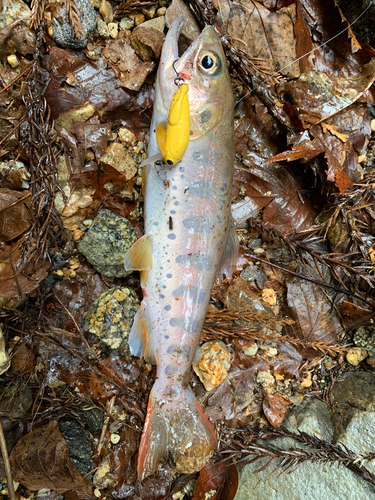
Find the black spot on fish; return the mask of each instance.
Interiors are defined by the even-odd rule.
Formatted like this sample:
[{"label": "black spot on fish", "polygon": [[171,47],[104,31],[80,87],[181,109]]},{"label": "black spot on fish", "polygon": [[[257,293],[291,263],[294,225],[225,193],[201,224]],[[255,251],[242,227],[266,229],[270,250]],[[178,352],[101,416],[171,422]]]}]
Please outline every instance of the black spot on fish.
[{"label": "black spot on fish", "polygon": [[170,305],[166,305],[164,308],[165,311],[167,311],[171,310],[171,306]]},{"label": "black spot on fish", "polygon": [[173,186],[172,188],[173,190],[177,190],[177,186]]},{"label": "black spot on fish", "polygon": [[157,222],[153,222],[153,223],[154,226],[158,226],[160,224]]},{"label": "black spot on fish", "polygon": [[173,278],[172,277],[172,274],[169,273],[165,276],[169,279]]},{"label": "black spot on fish", "polygon": [[[176,200],[174,203],[175,206],[178,206],[179,204],[178,200],[177,202]],[[175,212],[174,211],[174,213],[175,213]]]},{"label": "black spot on fish", "polygon": [[174,234],[170,234],[169,233],[168,238],[172,240],[176,239],[176,235]]},{"label": "black spot on fish", "polygon": [[180,166],[179,169],[180,172],[184,172],[185,171],[184,167]]}]

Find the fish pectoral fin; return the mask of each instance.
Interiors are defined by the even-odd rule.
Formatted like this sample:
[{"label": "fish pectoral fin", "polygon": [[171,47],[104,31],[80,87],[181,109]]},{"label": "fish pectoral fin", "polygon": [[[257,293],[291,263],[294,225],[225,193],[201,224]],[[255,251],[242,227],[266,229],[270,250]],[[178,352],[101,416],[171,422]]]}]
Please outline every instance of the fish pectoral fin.
[{"label": "fish pectoral fin", "polygon": [[184,389],[174,385],[173,395],[167,393],[161,382],[157,380],[152,390],[149,401],[146,420],[141,440],[138,457],[138,477],[141,479],[157,470],[159,460],[165,458],[170,454],[179,472],[188,473],[201,470],[212,455],[217,445],[217,438],[214,430],[197,401],[190,388]]},{"label": "fish pectoral fin", "polygon": [[151,332],[152,328],[147,306],[143,300],[141,305],[135,316],[132,328],[129,335],[129,343],[130,351],[133,356],[142,357],[147,361],[153,364],[156,364],[154,347],[152,341],[152,336]]},{"label": "fish pectoral fin", "polygon": [[152,267],[152,238],[150,234],[145,234],[132,245],[129,249],[125,255],[124,260],[124,266],[126,271],[133,270],[150,270]]},{"label": "fish pectoral fin", "polygon": [[238,258],[239,248],[239,242],[234,223],[232,216],[231,215],[230,225],[228,231],[226,240],[223,252],[218,268],[217,279],[216,277],[217,282],[221,281],[224,273],[228,278],[232,274],[236,267]]},{"label": "fish pectoral fin", "polygon": [[166,142],[166,124],[165,122],[161,122],[157,125],[156,130],[156,139],[161,152],[163,158],[165,157],[167,153]]}]

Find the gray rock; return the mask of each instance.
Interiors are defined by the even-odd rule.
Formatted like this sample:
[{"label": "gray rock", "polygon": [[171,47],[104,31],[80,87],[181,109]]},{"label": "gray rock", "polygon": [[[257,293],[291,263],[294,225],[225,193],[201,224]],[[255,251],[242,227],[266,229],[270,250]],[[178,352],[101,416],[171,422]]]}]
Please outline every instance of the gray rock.
[{"label": "gray rock", "polygon": [[251,267],[250,265],[244,269],[240,274],[240,277],[245,280],[248,281],[254,281],[256,278],[258,271],[258,270],[257,266],[252,265]]},{"label": "gray rock", "polygon": [[134,317],[140,305],[140,302],[135,292],[131,288],[123,287],[121,288],[112,288],[100,296],[89,308],[84,317],[84,328],[88,331],[96,335],[112,349],[118,349],[124,340],[128,339],[129,334],[132,326]]},{"label": "gray rock", "polygon": [[353,339],[356,346],[361,347],[367,349],[375,349],[375,325],[368,325],[366,326],[362,326],[357,329],[354,335]]},{"label": "gray rock", "polygon": [[283,425],[285,427],[290,431],[294,432],[298,431],[313,435],[325,441],[331,442],[333,434],[333,426],[328,411],[327,406],[324,402],[313,397],[306,397],[303,401],[300,406],[291,408],[284,420]]},{"label": "gray rock", "polygon": [[[357,371],[353,372],[345,373],[333,386],[331,393],[332,415],[332,419],[334,426],[334,430],[333,443],[342,443],[356,453],[363,454],[369,451],[374,452],[375,446],[375,374],[370,372],[365,372]],[[375,463],[372,461],[364,465],[373,473],[375,473]]]},{"label": "gray rock", "polygon": [[80,242],[78,249],[94,267],[100,274],[113,277],[125,277],[132,273],[125,271],[123,262],[126,252],[137,239],[135,231],[130,222],[107,209],[102,209],[93,222],[89,229]]},{"label": "gray rock", "polygon": [[91,441],[88,433],[84,428],[72,421],[68,421],[66,422],[60,422],[59,426],[61,433],[68,444],[69,448],[69,454],[72,462],[78,471],[83,475],[87,474],[91,470],[95,468],[91,457],[92,451]]},{"label": "gray rock", "polygon": [[265,284],[268,278],[266,274],[261,270],[260,269],[257,273],[256,278],[255,280],[258,287],[262,290],[263,290]]},{"label": "gray rock", "polygon": [[65,6],[60,8],[60,16],[58,17],[52,16],[52,21],[53,37],[57,44],[65,48],[80,49],[85,48],[88,43],[87,35],[91,33],[95,30],[97,22],[97,15],[95,9],[89,0],[76,0],[82,28],[84,34],[83,38],[79,39],[74,36],[69,20],[68,13]]},{"label": "gray rock", "polygon": [[[331,466],[310,462],[303,463],[294,471],[289,474],[280,475],[281,469],[270,475],[271,471],[276,468],[280,460],[274,462],[270,467],[258,473],[254,473],[267,463],[269,459],[265,459],[258,462],[246,465],[241,472],[239,486],[235,500],[249,500],[250,498],[258,500],[301,500],[307,498],[311,500],[333,499],[348,500],[369,500],[375,497],[375,488],[346,467],[335,464]],[[333,427],[329,417],[327,406],[322,402],[314,398],[306,398],[300,406],[292,408],[284,421],[285,427],[292,431],[303,431],[330,442],[333,432]],[[274,445],[285,449],[290,445],[301,448],[298,442],[292,439],[281,439],[273,441]]]}]

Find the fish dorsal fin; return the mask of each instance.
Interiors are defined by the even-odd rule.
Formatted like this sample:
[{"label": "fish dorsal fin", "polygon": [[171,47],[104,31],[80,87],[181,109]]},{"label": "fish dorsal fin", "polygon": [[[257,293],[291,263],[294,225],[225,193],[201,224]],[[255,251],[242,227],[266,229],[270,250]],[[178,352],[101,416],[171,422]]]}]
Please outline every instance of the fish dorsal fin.
[{"label": "fish dorsal fin", "polygon": [[153,364],[157,363],[156,362],[154,348],[152,342],[151,327],[151,323],[146,303],[142,301],[141,305],[135,316],[133,325],[129,335],[129,345],[131,354],[138,357],[142,357],[147,361]]},{"label": "fish dorsal fin", "polygon": [[165,157],[167,153],[166,146],[166,124],[165,122],[161,122],[157,125],[156,130],[156,137],[157,143],[159,147],[163,158]]},{"label": "fish dorsal fin", "polygon": [[232,215],[230,219],[230,224],[227,235],[226,241],[224,247],[223,253],[218,268],[217,281],[221,280],[224,273],[226,276],[230,276],[236,268],[239,250],[239,243]]},{"label": "fish dorsal fin", "polygon": [[150,234],[145,234],[133,244],[127,252],[124,259],[124,265],[126,271],[135,270],[150,270],[152,267],[152,238]]}]

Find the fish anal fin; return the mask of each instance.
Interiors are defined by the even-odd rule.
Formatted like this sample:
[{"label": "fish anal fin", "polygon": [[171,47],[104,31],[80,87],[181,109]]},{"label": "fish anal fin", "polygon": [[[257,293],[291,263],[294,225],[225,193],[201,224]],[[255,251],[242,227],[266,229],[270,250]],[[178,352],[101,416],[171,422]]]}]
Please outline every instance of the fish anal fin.
[{"label": "fish anal fin", "polygon": [[163,159],[167,153],[166,146],[166,122],[162,122],[157,125],[156,130],[156,139],[161,152]]},{"label": "fish anal fin", "polygon": [[146,303],[142,301],[141,305],[135,316],[132,328],[129,335],[129,345],[131,354],[138,357],[142,357],[147,361],[155,365],[155,354],[152,339],[152,330],[151,323]]},{"label": "fish anal fin", "polygon": [[229,277],[233,272],[236,268],[238,258],[239,248],[239,242],[234,223],[232,216],[230,220],[230,225],[228,231],[226,241],[224,247],[222,256],[218,267],[217,282],[221,280],[224,274]]},{"label": "fish anal fin", "polygon": [[176,471],[182,473],[191,473],[201,470],[212,455],[217,445],[217,439],[214,429],[203,412],[190,388],[186,389],[175,387],[173,393],[167,395],[157,380],[151,393],[147,412],[147,416],[141,440],[138,459],[138,475],[141,479],[157,470],[159,460],[165,458],[170,454],[175,464]]},{"label": "fish anal fin", "polygon": [[134,270],[150,270],[152,267],[152,240],[151,235],[145,234],[132,245],[129,249],[125,255],[124,261],[125,271]]}]

